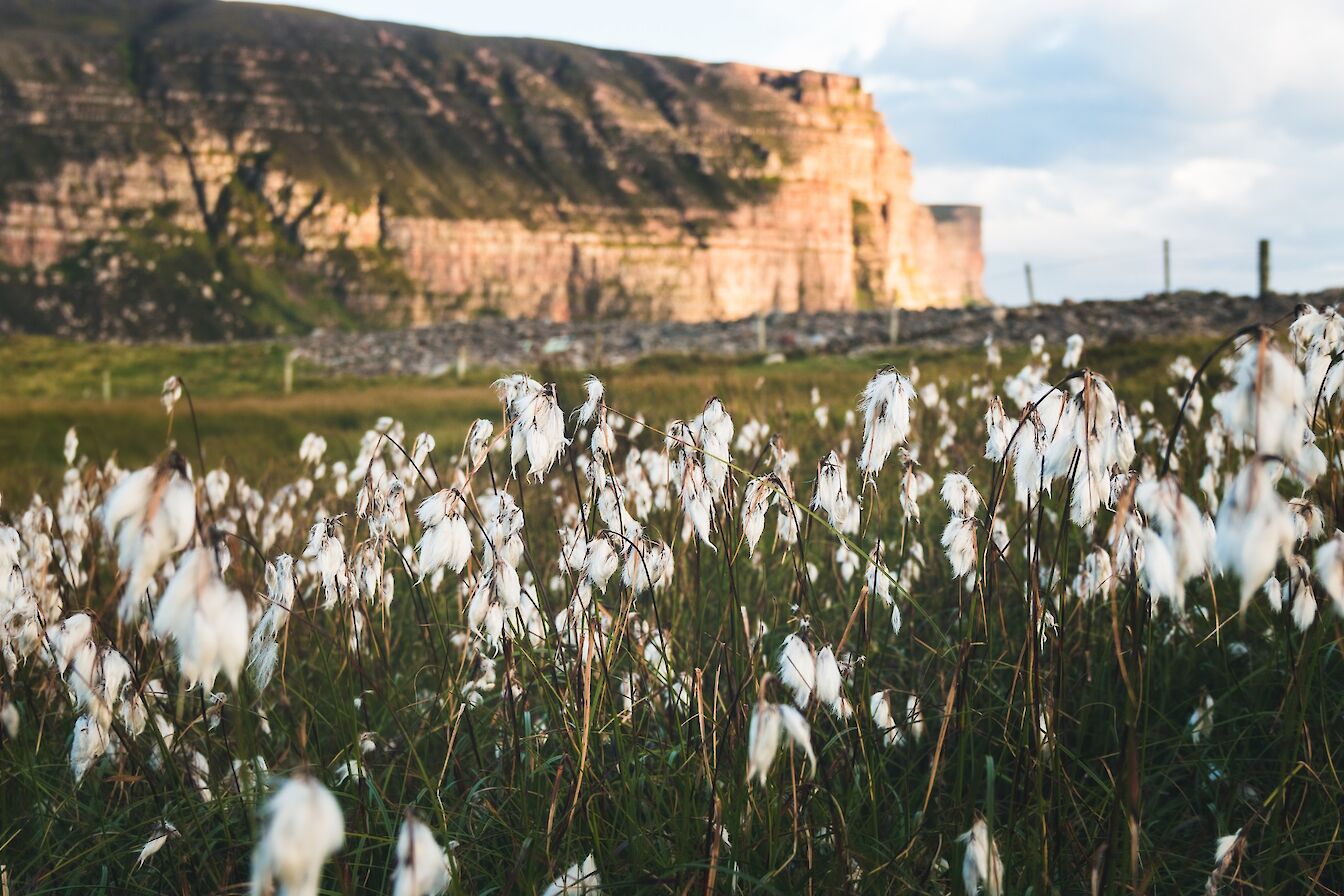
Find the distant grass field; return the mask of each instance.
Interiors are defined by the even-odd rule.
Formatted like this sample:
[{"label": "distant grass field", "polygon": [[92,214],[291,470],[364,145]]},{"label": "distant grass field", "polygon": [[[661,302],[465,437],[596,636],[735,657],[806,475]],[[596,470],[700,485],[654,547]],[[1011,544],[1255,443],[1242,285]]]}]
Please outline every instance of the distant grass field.
[{"label": "distant grass field", "polygon": [[[123,465],[141,465],[161,451],[167,422],[157,400],[164,379],[176,374],[186,382],[194,400],[207,462],[222,459],[241,474],[262,483],[276,470],[235,462],[239,458],[291,459],[307,431],[321,432],[344,454],[381,415],[402,419],[410,433],[429,431],[443,447],[459,448],[467,426],[477,417],[497,417],[499,408],[487,385],[506,370],[481,367],[463,377],[341,377],[306,363],[295,365],[293,394],[283,395],[285,345],[273,341],[198,345],[166,344],[128,345],[79,343],[40,337],[12,337],[0,340],[0,494],[21,501],[34,486],[50,491],[62,469],[60,450],[67,428],[77,426],[82,452],[97,461],[115,455]],[[737,415],[753,414],[773,420],[811,415],[808,395],[814,386],[841,416],[876,368],[891,363],[905,370],[916,364],[926,377],[954,382],[986,369],[982,352],[933,352],[900,347],[856,357],[810,356],[767,365],[758,356],[741,359],[659,355],[619,369],[563,370],[538,362],[529,373],[558,383],[564,404],[575,405],[582,379],[591,371],[639,400],[637,407],[669,417],[694,414],[708,394],[719,394]],[[1165,366],[1177,353],[1201,358],[1214,340],[1179,338],[1087,347],[1086,362],[1103,374],[1124,381],[1128,394],[1160,399]],[[190,456],[195,448],[184,401],[174,433]],[[1027,351],[1004,349],[1003,375],[1021,365]],[[102,399],[105,372],[110,379],[111,399]]]}]

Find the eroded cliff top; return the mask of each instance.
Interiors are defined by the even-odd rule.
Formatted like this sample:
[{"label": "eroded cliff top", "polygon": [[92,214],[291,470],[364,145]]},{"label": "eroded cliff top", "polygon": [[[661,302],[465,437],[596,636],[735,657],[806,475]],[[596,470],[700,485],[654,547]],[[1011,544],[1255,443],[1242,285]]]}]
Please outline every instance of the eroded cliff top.
[{"label": "eroded cliff top", "polygon": [[548,40],[478,37],[278,6],[205,0],[0,0],[0,331],[25,330],[87,337],[212,339],[307,330],[426,323],[481,314],[559,319],[630,316],[698,320],[774,311],[958,304],[980,299],[979,215],[935,213],[910,199],[910,155],[894,141],[857,77],[590,48]]},{"label": "eroded cliff top", "polygon": [[0,188],[10,192],[54,171],[64,160],[171,151],[176,141],[210,135],[226,141],[231,151],[265,153],[267,164],[325,187],[339,200],[358,207],[382,197],[396,213],[462,218],[520,218],[580,215],[588,208],[727,208],[765,193],[790,153],[790,130],[813,109],[871,117],[871,103],[856,78],[695,61],[531,39],[475,37],[411,26],[361,21],[307,9],[209,0],[3,0],[0,4],[0,149]]}]

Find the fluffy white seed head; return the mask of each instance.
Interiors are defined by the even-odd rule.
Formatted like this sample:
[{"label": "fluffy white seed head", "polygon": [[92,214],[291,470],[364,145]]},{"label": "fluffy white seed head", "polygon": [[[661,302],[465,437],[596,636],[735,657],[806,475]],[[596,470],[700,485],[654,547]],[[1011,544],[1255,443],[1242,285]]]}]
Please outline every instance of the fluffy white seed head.
[{"label": "fluffy white seed head", "polygon": [[995,842],[984,819],[978,817],[970,829],[957,838],[967,845],[962,870],[964,888],[967,894],[983,893],[987,896],[1000,896],[1003,889],[1004,868]]},{"label": "fluffy white seed head", "polygon": [[284,782],[263,808],[265,830],[253,854],[251,888],[252,896],[316,896],[323,866],[330,856],[342,847],[345,839],[344,821],[338,802],[327,789],[310,777],[298,776]]},{"label": "fluffy white seed head", "polygon": [[396,849],[396,861],[392,896],[438,896],[447,889],[452,879],[453,862],[450,853],[439,845],[429,828],[412,814],[408,812],[399,830]]},{"label": "fluffy white seed head", "polygon": [[778,655],[777,668],[780,680],[793,694],[794,701],[800,708],[805,707],[810,699],[816,683],[816,658],[810,645],[799,634],[792,634],[785,638]]}]

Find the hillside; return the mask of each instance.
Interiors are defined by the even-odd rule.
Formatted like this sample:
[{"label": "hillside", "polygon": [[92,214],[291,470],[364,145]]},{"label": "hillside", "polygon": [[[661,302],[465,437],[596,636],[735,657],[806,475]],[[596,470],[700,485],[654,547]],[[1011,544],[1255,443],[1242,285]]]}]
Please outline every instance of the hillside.
[{"label": "hillside", "polygon": [[911,158],[892,138],[856,78],[591,49],[542,40],[481,38],[281,7],[189,0],[0,0],[0,327],[88,336],[226,336],[303,330],[315,325],[416,324],[479,313],[566,319],[622,315],[689,320],[738,317],[764,310],[823,310],[897,302],[909,306],[957,304],[980,298],[979,209],[915,204],[910,196]]}]

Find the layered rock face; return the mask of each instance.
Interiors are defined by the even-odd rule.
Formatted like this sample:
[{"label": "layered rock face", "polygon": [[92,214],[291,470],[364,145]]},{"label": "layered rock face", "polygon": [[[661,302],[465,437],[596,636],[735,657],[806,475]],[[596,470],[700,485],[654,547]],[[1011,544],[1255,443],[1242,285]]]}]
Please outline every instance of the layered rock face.
[{"label": "layered rock face", "polygon": [[322,323],[425,323],[476,312],[570,320],[620,315],[686,320],[735,318],[760,312],[960,304],[981,299],[978,208],[918,205],[911,198],[911,159],[892,137],[856,78],[589,49],[544,41],[481,38],[353,20],[302,10],[197,0],[0,0],[0,311],[11,326],[115,330],[142,325],[163,311],[193,322],[187,334],[295,328]]}]

